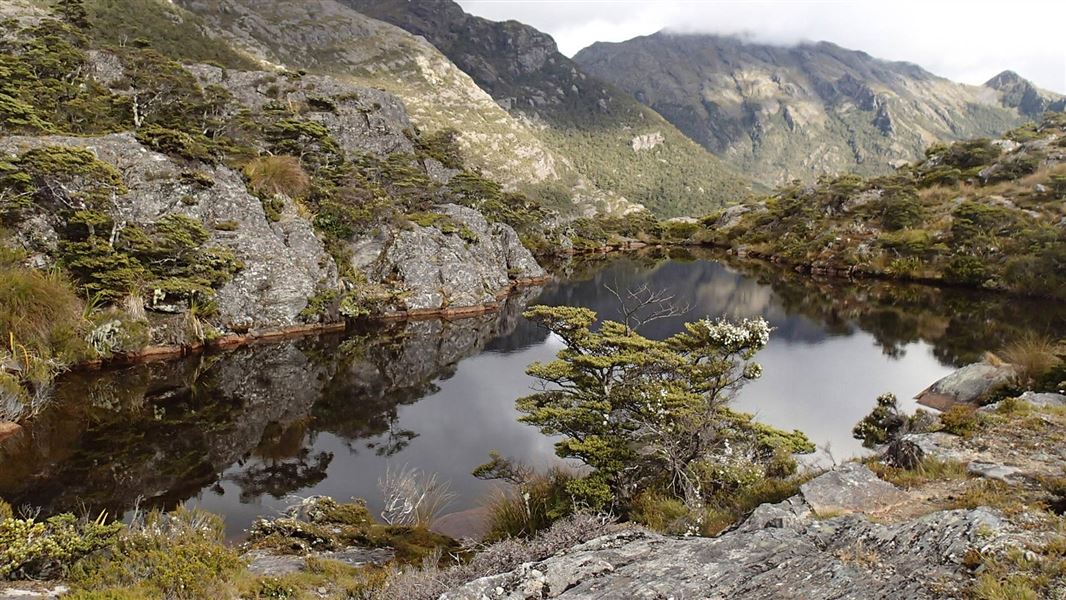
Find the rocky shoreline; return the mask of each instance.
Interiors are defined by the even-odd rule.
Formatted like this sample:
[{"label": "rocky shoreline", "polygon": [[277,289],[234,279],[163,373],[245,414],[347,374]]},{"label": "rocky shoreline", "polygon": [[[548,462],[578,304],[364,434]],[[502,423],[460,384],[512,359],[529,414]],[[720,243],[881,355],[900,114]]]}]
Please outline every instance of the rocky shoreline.
[{"label": "rocky shoreline", "polygon": [[[102,358],[73,365],[70,370],[88,370],[127,365],[158,360],[166,360],[212,350],[227,350],[259,343],[268,343],[303,336],[345,331],[351,324],[346,321],[269,328],[244,334],[225,335],[205,343],[148,346],[136,351],[121,353],[108,358]],[[366,319],[370,323],[380,323],[410,320],[444,319],[448,320],[468,318],[496,312],[501,309],[501,302],[519,290],[542,285],[551,281],[550,275],[515,280],[497,293],[497,302],[465,306],[431,309],[392,311]]]}]

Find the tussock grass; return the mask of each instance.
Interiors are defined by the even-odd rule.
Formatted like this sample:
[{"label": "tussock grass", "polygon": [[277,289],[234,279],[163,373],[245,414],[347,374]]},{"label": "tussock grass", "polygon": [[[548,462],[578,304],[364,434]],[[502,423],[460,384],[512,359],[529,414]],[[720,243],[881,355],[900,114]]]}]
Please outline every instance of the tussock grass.
[{"label": "tussock grass", "polygon": [[1056,353],[1058,349],[1055,343],[1048,337],[1030,332],[1012,342],[1002,349],[998,354],[1004,361],[1014,366],[1018,370],[1018,375],[1024,384],[1029,384],[1039,379],[1059,364],[1061,360]]},{"label": "tussock grass", "polygon": [[33,353],[48,353],[63,338],[69,337],[71,331],[83,325],[83,302],[75,293],[70,282],[60,274],[10,266],[0,266],[0,324],[0,335],[5,346],[18,345]]},{"label": "tussock grass", "polygon": [[925,457],[915,469],[905,469],[889,466],[877,461],[867,463],[870,469],[876,473],[880,478],[895,485],[906,489],[920,486],[935,481],[964,480],[969,478],[966,463],[961,461],[943,460],[931,457]]},{"label": "tussock grass", "polygon": [[559,467],[554,467],[544,473],[530,474],[528,479],[521,484],[511,489],[498,488],[491,493],[486,503],[489,516],[490,526],[486,539],[491,541],[515,537],[527,537],[546,529],[555,521],[569,512],[572,503],[566,488],[568,483],[577,477],[569,470]]},{"label": "tussock grass", "polygon": [[249,182],[249,186],[254,192],[271,196],[282,194],[294,198],[303,196],[308,190],[311,184],[310,177],[303,168],[297,157],[284,155],[259,157],[246,164],[243,171]]}]

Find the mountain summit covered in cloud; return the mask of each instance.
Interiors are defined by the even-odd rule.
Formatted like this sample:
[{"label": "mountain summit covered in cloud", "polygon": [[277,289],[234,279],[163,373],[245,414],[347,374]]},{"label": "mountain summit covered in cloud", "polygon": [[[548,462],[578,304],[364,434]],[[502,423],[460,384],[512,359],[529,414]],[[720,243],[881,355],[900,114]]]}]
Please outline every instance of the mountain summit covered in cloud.
[{"label": "mountain summit covered in cloud", "polygon": [[886,61],[827,42],[782,46],[754,42],[733,36],[659,33],[619,43],[596,43],[575,55],[575,60],[586,72],[617,85],[667,118],[683,132],[737,168],[770,186],[796,179],[811,180],[822,174],[852,171],[868,175],[888,172],[896,161],[916,159],[935,141],[995,135],[1062,103],[1062,96],[1041,90],[1019,77],[999,76],[984,87],[960,84],[933,74],[912,63]]}]

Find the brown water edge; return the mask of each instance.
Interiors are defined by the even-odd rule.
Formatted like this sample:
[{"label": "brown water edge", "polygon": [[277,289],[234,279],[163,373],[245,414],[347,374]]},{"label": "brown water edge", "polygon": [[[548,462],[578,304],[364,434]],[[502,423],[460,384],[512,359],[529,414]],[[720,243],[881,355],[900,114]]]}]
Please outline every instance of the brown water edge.
[{"label": "brown water edge", "polygon": [[[173,359],[213,350],[229,350],[259,343],[270,343],[304,336],[346,331],[350,324],[348,321],[340,321],[266,329],[244,334],[227,335],[201,344],[148,346],[133,352],[123,353],[104,359],[96,359],[72,365],[70,371],[96,370],[115,366],[126,366],[147,362]],[[371,323],[383,323],[409,320],[413,321],[435,319],[453,320],[473,317],[499,311],[502,301],[518,290],[548,283],[554,277],[548,276],[518,279],[497,292],[495,302],[478,305],[405,311],[391,311],[366,320]]]},{"label": "brown water edge", "polygon": [[[346,331],[351,323],[347,321],[340,321],[266,329],[245,334],[226,335],[201,344],[147,346],[134,352],[116,354],[110,357],[91,360],[71,365],[67,372],[84,372],[151,362],[173,360],[210,351],[226,351],[257,344],[267,344],[300,337]],[[521,289],[545,284],[552,280],[554,276],[548,275],[542,277],[518,279],[496,293],[496,302],[479,305],[407,311],[392,311],[366,320],[371,323],[381,323],[438,319],[454,320],[474,317],[499,311],[502,301]],[[20,434],[24,424],[0,420],[0,442]]]}]

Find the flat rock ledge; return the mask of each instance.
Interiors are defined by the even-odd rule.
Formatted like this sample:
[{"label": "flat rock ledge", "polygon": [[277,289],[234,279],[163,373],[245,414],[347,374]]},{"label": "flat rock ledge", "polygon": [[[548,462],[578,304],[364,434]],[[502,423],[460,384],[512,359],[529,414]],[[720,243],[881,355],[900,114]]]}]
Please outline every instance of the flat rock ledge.
[{"label": "flat rock ledge", "polygon": [[[903,492],[881,480],[863,465],[849,462],[807,483],[798,495],[777,504],[760,506],[745,522],[715,538],[676,538],[635,528],[596,539],[539,562],[525,564],[512,571],[478,579],[441,596],[441,600],[515,600],[557,598],[576,600],[697,598],[759,600],[812,598],[906,600],[956,597],[968,582],[968,571],[962,563],[968,550],[1004,547],[1020,539],[996,513],[985,509],[938,511],[916,519],[888,524],[872,521],[864,514],[894,507]],[[828,518],[814,507],[839,514]]]}]

